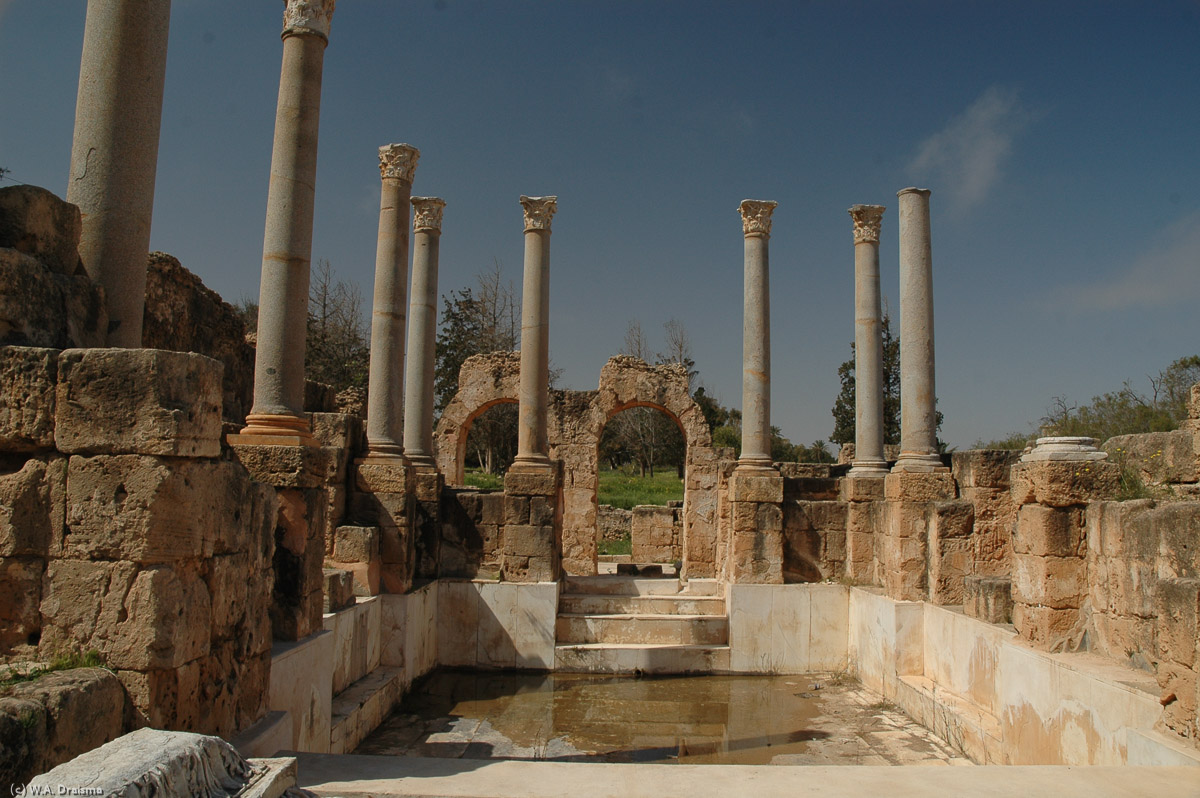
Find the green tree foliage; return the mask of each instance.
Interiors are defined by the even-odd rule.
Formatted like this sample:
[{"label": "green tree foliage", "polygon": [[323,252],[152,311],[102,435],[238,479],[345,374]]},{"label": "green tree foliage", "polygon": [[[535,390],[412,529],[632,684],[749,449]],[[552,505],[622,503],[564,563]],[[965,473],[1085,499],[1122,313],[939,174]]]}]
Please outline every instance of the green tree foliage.
[{"label": "green tree foliage", "polygon": [[[883,344],[883,412],[885,445],[895,445],[900,443],[901,433],[900,368],[900,338],[891,331],[890,316],[885,307],[881,325],[881,333]],[[856,430],[855,405],[856,382],[855,377],[855,363],[853,353],[851,358],[840,365],[838,371],[841,388],[832,410],[835,422],[834,429],[830,437],[830,443],[837,444],[854,443]],[[937,410],[935,430],[940,430],[943,422],[943,414]],[[945,443],[938,439],[939,450],[945,450]],[[856,346],[851,342],[852,354]]]},{"label": "green tree foliage", "polygon": [[[900,443],[900,338],[892,333],[889,314],[885,309],[881,325],[881,332],[883,343],[884,443],[893,445]],[[853,354],[851,358],[840,365],[837,371],[841,386],[832,411],[836,425],[829,439],[834,444],[854,443],[856,423],[855,416],[855,362]],[[940,430],[942,415],[938,412],[937,423]],[[852,354],[856,345],[851,342]]]},{"label": "green tree foliage", "polygon": [[1175,430],[1187,416],[1188,397],[1191,385],[1200,381],[1200,356],[1193,355],[1177,359],[1155,377],[1150,377],[1151,391],[1148,395],[1139,391],[1127,380],[1119,390],[1093,397],[1091,402],[1081,406],[1070,403],[1065,397],[1055,397],[1047,414],[1042,420],[1042,428],[1050,434],[1093,437],[1101,441],[1119,435]]},{"label": "green tree foliage", "polygon": [[[490,271],[479,274],[475,285],[443,297],[444,309],[435,348],[435,411],[440,414],[457,393],[460,367],[470,357],[477,354],[518,349],[520,339],[520,301],[512,283],[504,279],[502,268],[497,261]],[[516,455],[517,431],[517,404],[504,403],[493,407],[475,419],[468,434],[467,458],[488,474],[503,473]]]}]

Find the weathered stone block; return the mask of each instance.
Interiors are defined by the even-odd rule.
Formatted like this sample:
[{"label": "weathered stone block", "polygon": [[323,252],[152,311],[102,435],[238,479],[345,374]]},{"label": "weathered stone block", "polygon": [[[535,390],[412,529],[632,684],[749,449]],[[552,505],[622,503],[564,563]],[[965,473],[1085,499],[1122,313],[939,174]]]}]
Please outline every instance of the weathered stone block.
[{"label": "weathered stone block", "polygon": [[1025,604],[1042,605],[1056,609],[1077,608],[1081,606],[1087,593],[1087,572],[1085,560],[1078,558],[1048,557],[1022,554],[1013,554],[1012,588],[1014,601]]},{"label": "weathered stone block", "polygon": [[1163,723],[1168,727],[1183,736],[1194,738],[1197,734],[1197,696],[1200,691],[1200,686],[1197,671],[1170,660],[1159,663],[1156,676],[1161,690],[1160,702],[1164,704]]},{"label": "weathered stone block", "polygon": [[923,540],[927,535],[930,504],[923,502],[896,502],[887,502],[883,508],[886,534],[891,537],[902,538],[919,538]]},{"label": "weathered stone block", "polygon": [[550,467],[512,466],[505,474],[504,493],[510,496],[538,496],[553,497],[557,496],[559,487],[559,477],[557,465],[553,463]]},{"label": "weathered stone block", "polygon": [[1078,609],[1058,609],[1045,606],[1030,605],[1016,601],[1013,606],[1012,615],[1012,622],[1018,633],[1036,647],[1051,651],[1069,651],[1075,649],[1079,633],[1080,614]]},{"label": "weathered stone block", "polygon": [[1164,578],[1200,578],[1200,502],[1171,502],[1154,509],[1154,528],[1158,532],[1159,546],[1158,555],[1159,575]]},{"label": "weathered stone block", "polygon": [[783,499],[784,479],[778,473],[769,471],[737,469],[731,476],[729,482],[729,499],[733,502],[756,502],[781,503]]},{"label": "weathered stone block", "polygon": [[341,449],[353,455],[363,448],[364,435],[363,422],[359,417],[343,413],[312,412],[308,414],[313,435],[322,446]]},{"label": "weathered stone block", "polygon": [[19,185],[0,188],[0,247],[14,249],[36,259],[50,271],[65,275],[74,275],[83,271],[78,250],[82,228],[81,214],[78,207],[61,199],[46,189],[30,185]]},{"label": "weathered stone block", "polygon": [[1010,468],[1019,461],[1021,452],[1017,450],[970,450],[951,453],[951,473],[961,488],[990,488],[1007,490],[1010,486]]},{"label": "weathered stone block", "polygon": [[35,557],[12,557],[0,556],[0,601],[0,654],[6,654],[21,646],[36,646],[39,640],[42,620],[39,609],[42,595],[42,580],[46,561]]},{"label": "weathered stone block", "polygon": [[81,650],[96,649],[105,654],[108,663],[118,669],[150,670],[176,668],[208,652],[211,632],[211,598],[203,581],[191,568],[177,572],[168,566],[153,566],[141,571],[132,563],[61,560],[49,562],[43,584],[44,596],[41,609],[44,621],[41,645],[43,651],[52,652],[67,648]]},{"label": "weathered stone block", "polygon": [[1167,432],[1159,432],[1114,436],[1104,443],[1103,448],[1113,460],[1134,469],[1145,482],[1154,484],[1175,483],[1193,483],[1197,481],[1197,454],[1193,442],[1193,434],[1189,431],[1181,429]]},{"label": "weathered stone block", "polygon": [[840,498],[840,489],[838,480],[831,478],[802,477],[784,479],[784,496],[791,499],[812,501],[827,500],[836,500]]},{"label": "weathered stone block", "polygon": [[1155,584],[1158,580],[1154,563],[1131,560],[1109,559],[1106,564],[1108,609],[1116,614],[1148,618],[1154,615],[1154,596]]},{"label": "weathered stone block", "polygon": [[53,541],[61,538],[65,516],[65,496],[67,459],[59,457],[43,457],[26,460],[17,471],[0,474],[0,557],[19,556],[46,556]]},{"label": "weathered stone block", "polygon": [[811,522],[812,528],[822,530],[843,530],[847,529],[848,511],[848,504],[840,501],[812,501],[802,504]]},{"label": "weathered stone block", "polygon": [[1200,579],[1163,579],[1158,582],[1155,596],[1156,610],[1158,656],[1162,660],[1170,660],[1195,670],[1200,663],[1197,659],[1197,649],[1200,638]]},{"label": "weathered stone block", "polygon": [[222,364],[197,354],[144,349],[65,350],[59,357],[55,418],[55,442],[60,451],[77,454],[141,454],[212,458],[220,454],[222,390],[221,386]]},{"label": "weathered stone block", "polygon": [[529,524],[529,497],[506,492],[504,504],[504,524],[509,525]]},{"label": "weathered stone block", "polygon": [[874,534],[881,530],[881,504],[873,502],[850,502],[847,507],[846,529],[848,533],[854,533],[862,535]]},{"label": "weathered stone block", "polygon": [[414,468],[412,479],[413,490],[416,500],[424,502],[439,502],[444,484],[443,476],[433,468]]},{"label": "weathered stone block", "polygon": [[893,471],[884,478],[884,496],[888,501],[925,502],[951,499],[955,497],[955,484],[954,479],[949,472],[934,472],[930,473],[916,472]]},{"label": "weathered stone block", "polygon": [[30,452],[54,447],[54,424],[58,350],[4,345],[0,350],[0,451],[17,452]]},{"label": "weathered stone block", "polygon": [[974,507],[971,502],[962,500],[935,502],[929,515],[930,533],[937,539],[942,540],[950,538],[967,538],[972,535],[974,526]]},{"label": "weathered stone block", "polygon": [[504,522],[505,495],[501,493],[480,494],[479,499],[480,507],[479,522],[483,524],[500,524]]},{"label": "weathered stone block", "polygon": [[969,616],[974,617],[989,623],[1000,624],[1009,623],[1012,616],[1013,602],[1011,592],[1011,579],[996,577],[986,577],[970,575],[964,578],[964,612]]},{"label": "weathered stone block", "polygon": [[848,476],[840,479],[841,499],[848,502],[868,502],[883,499],[884,495],[884,479],[880,477],[862,477]]},{"label": "weathered stone block", "polygon": [[246,469],[254,480],[278,488],[315,488],[341,481],[344,475],[344,453],[332,447],[277,445],[238,445],[231,448],[231,456]]},{"label": "weathered stone block", "polygon": [[1155,652],[1155,624],[1154,619],[1115,615],[1101,612],[1092,612],[1089,634],[1089,649],[1134,667],[1152,670],[1152,664],[1157,658]]},{"label": "weathered stone block", "polygon": [[67,557],[124,560],[143,563],[164,562],[247,550],[247,528],[252,526],[258,546],[267,545],[257,539],[260,528],[268,526],[271,502],[235,462],[196,461],[135,455],[104,455],[93,457],[72,456],[68,462],[66,480],[66,537],[52,544],[52,553]]},{"label": "weathered stone block", "polygon": [[69,276],[52,272],[37,260],[14,249],[0,247],[0,343],[60,349],[72,347],[104,346],[108,323],[102,288],[83,274]]},{"label": "weathered stone block", "polygon": [[1035,461],[1015,464],[1012,469],[1012,494],[1016,503],[1023,504],[1035,502],[1052,507],[1066,507],[1109,498],[1115,494],[1119,486],[1119,467],[1109,461]]},{"label": "weathered stone block", "polygon": [[407,492],[410,473],[410,468],[400,461],[393,463],[362,461],[355,464],[355,488],[360,492],[376,493],[403,494]]},{"label": "weathered stone block", "polygon": [[354,579],[351,572],[335,568],[324,568],[323,573],[323,613],[333,613],[354,605],[355,601]]},{"label": "weathered stone block", "polygon": [[503,534],[503,550],[505,555],[532,557],[539,556],[550,557],[555,545],[553,527],[511,524],[504,527]]},{"label": "weathered stone block", "polygon": [[1086,549],[1086,539],[1083,508],[1078,507],[1059,509],[1034,504],[1021,506],[1018,510],[1017,523],[1012,536],[1013,550],[1016,554],[1061,557],[1082,557]]},{"label": "weathered stone block", "polygon": [[380,531],[378,527],[370,526],[339,526],[336,530],[333,551],[333,559],[341,563],[360,562],[365,563],[377,559],[380,555]]}]

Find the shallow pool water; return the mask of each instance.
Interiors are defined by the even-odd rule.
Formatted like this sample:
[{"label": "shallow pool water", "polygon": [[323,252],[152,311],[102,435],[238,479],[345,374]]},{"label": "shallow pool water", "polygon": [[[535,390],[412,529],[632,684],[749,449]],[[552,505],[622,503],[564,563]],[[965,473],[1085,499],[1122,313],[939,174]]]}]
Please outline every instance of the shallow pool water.
[{"label": "shallow pool water", "polygon": [[922,764],[970,764],[937,737],[852,680],[827,674],[776,676],[688,676],[644,677],[580,674],[484,672],[442,670],[417,683],[401,707],[361,744],[354,753],[480,759],[534,759],[564,761],[718,764],[844,765]]}]

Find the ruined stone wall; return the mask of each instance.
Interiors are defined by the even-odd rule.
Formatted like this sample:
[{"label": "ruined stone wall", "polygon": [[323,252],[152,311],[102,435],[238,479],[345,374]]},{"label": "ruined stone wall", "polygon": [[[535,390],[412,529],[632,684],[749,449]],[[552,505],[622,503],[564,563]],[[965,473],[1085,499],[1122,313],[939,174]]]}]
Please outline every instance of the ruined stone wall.
[{"label": "ruined stone wall", "polygon": [[240,465],[221,457],[221,364],[200,355],[154,350],[58,350],[0,347],[0,412],[4,470],[0,481],[0,654],[9,659],[46,658],[63,651],[99,650],[131,696],[136,723],[228,735],[256,721],[265,711],[271,632],[269,616],[277,500],[271,488],[255,483]]},{"label": "ruined stone wall", "polygon": [[779,467],[783,476],[783,576],[786,583],[817,582],[845,575],[848,503],[841,500],[838,480],[832,477],[829,465],[781,463]]},{"label": "ruined stone wall", "polygon": [[652,505],[638,505],[632,510],[630,530],[632,547],[632,561],[636,563],[673,563],[682,560],[682,550],[681,541],[683,529],[681,501],[666,506]]},{"label": "ruined stone wall", "polygon": [[598,509],[597,530],[597,545],[601,542],[614,542],[626,539],[631,539],[632,531],[632,511],[605,505],[599,505]]}]

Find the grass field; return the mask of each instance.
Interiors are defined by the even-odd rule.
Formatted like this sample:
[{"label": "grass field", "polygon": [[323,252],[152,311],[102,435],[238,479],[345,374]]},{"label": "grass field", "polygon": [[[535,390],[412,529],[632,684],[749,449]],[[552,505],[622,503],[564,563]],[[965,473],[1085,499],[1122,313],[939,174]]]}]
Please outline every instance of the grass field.
[{"label": "grass field", "polygon": [[668,467],[656,471],[653,477],[640,478],[636,468],[631,468],[616,470],[601,469],[599,476],[599,504],[606,504],[624,509],[632,509],[635,505],[652,504],[662,505],[672,500],[683,500],[683,482],[678,478],[674,468]]},{"label": "grass field", "polygon": [[[617,470],[602,469],[599,474],[599,503],[631,510],[635,505],[652,504],[662,505],[672,500],[683,500],[683,482],[678,478],[674,468],[657,469],[654,476],[640,477],[636,468],[625,468]],[[477,470],[467,469],[463,479],[468,486],[490,490],[503,490],[503,476],[485,474]]]}]

